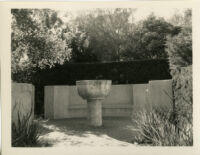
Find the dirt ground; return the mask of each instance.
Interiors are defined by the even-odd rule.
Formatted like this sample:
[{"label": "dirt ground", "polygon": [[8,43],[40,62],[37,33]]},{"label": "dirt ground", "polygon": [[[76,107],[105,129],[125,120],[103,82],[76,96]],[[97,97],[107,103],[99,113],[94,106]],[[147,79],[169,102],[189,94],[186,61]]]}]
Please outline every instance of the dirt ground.
[{"label": "dirt ground", "polygon": [[61,147],[62,146],[66,147],[67,146],[135,146],[137,145],[133,140],[136,133],[133,122],[128,118],[104,118],[103,121],[103,125],[100,127],[92,127],[88,125],[88,123],[87,119],[71,119],[49,120],[43,120],[41,124],[41,134],[39,138],[40,144],[43,146]]}]

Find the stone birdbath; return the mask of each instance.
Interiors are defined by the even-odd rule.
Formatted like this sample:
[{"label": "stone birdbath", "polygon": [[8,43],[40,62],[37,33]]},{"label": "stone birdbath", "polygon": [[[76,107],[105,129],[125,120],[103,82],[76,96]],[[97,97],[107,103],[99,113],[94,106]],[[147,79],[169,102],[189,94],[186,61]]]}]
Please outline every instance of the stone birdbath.
[{"label": "stone birdbath", "polygon": [[102,100],[104,100],[107,95],[108,97],[109,91],[110,93],[112,81],[110,80],[82,80],[80,81],[76,81],[76,84],[79,96],[80,96],[84,99],[87,100],[88,110],[88,117],[89,123],[92,127],[93,126],[97,127],[102,125]]}]

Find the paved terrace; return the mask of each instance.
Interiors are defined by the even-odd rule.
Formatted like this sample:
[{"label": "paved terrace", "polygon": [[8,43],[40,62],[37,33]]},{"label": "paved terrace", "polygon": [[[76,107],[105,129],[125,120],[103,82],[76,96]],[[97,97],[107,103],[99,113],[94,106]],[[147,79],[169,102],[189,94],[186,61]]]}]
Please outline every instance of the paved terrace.
[{"label": "paved terrace", "polygon": [[51,120],[43,121],[42,126],[42,132],[40,138],[39,136],[40,143],[44,146],[62,147],[71,146],[136,146],[136,144],[134,144],[133,138],[136,134],[136,131],[135,131],[133,122],[128,118],[104,118],[103,121],[103,126],[94,128],[87,125],[87,119],[82,119],[84,118],[79,119],[75,118],[77,119],[69,119]]}]

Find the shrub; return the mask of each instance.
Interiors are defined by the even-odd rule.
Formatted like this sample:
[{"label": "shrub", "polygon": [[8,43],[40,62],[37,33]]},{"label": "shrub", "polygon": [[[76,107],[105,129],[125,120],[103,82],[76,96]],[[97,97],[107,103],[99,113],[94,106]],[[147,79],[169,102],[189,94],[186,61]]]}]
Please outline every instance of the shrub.
[{"label": "shrub", "polygon": [[182,126],[176,126],[172,118],[172,112],[170,111],[165,113],[156,109],[152,109],[150,110],[145,110],[139,113],[138,112],[137,118],[133,120],[136,124],[136,130],[138,131],[138,135],[134,137],[134,140],[140,144],[147,144],[155,146],[189,146],[193,144],[192,135],[191,137],[192,131],[192,126],[188,126],[187,124],[182,124]]},{"label": "shrub", "polygon": [[181,22],[179,23],[182,27],[181,31],[178,35],[173,37],[169,36],[166,43],[166,51],[168,52],[169,58],[170,72],[172,76],[173,86],[173,98],[174,108],[174,115],[176,126],[180,129],[185,128],[189,130],[190,131],[188,135],[190,136],[188,140],[188,143],[192,143],[192,139],[193,135],[192,128],[193,120],[192,116],[193,108],[192,77],[192,13],[191,9],[185,11],[184,16],[185,17],[181,17]]},{"label": "shrub", "polygon": [[192,144],[193,138],[193,134],[192,130],[193,126],[193,116],[192,118],[193,109],[192,82],[192,66],[188,66],[190,67],[185,67],[177,68],[176,70],[172,70],[173,74],[173,90],[174,98],[175,110],[174,108],[175,120],[176,126],[180,129],[184,128],[185,129],[188,131],[189,131],[187,135],[189,136],[188,141],[188,143]]},{"label": "shrub", "polygon": [[179,120],[184,119],[184,118],[191,122],[192,124],[192,111],[193,111],[192,107],[193,103],[192,90],[192,66],[187,67],[177,68],[176,70],[172,70],[173,74],[173,82],[174,100],[176,113]]},{"label": "shrub", "polygon": [[18,118],[17,123],[13,122],[12,123],[12,146],[15,147],[26,147],[37,146],[38,142],[39,134],[39,123],[38,121],[34,121],[30,119],[31,117],[31,112],[26,115],[20,115],[20,113],[18,110]]},{"label": "shrub", "polygon": [[[184,112],[180,112],[183,114],[186,113],[190,115],[191,115],[192,103],[192,13],[190,9],[185,11],[184,17],[181,17],[182,20],[180,24],[182,25],[182,29],[180,33],[176,36],[169,36],[166,43],[166,51],[168,52],[169,58],[170,72],[172,76],[173,83],[174,103],[176,107],[176,108]],[[183,110],[186,105],[188,109]]]}]

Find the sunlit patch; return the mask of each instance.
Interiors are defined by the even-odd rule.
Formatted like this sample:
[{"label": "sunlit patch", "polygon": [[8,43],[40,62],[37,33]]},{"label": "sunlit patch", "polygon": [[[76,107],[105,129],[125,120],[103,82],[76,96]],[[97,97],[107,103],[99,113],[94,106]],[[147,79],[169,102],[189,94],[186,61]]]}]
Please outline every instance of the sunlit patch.
[{"label": "sunlit patch", "polygon": [[54,125],[49,125],[43,124],[42,126],[50,130],[59,131],[60,129]]},{"label": "sunlit patch", "polygon": [[[54,147],[79,146],[77,147],[86,146],[136,146],[135,144],[128,142],[131,136],[134,132],[132,129],[131,121],[125,120],[106,120],[104,121],[105,123],[103,127],[99,128],[92,128],[84,126],[81,122],[83,120],[63,120],[61,121],[48,121],[45,125],[45,123],[41,125],[44,127],[44,130],[48,130],[48,134],[47,132],[43,134],[39,137],[40,143],[44,144],[47,143]],[[118,125],[118,128],[114,127]]]}]

